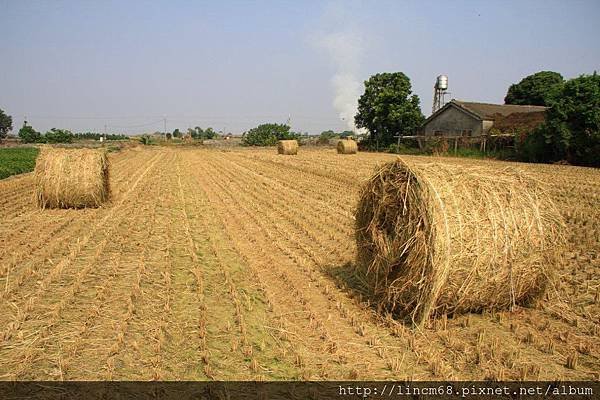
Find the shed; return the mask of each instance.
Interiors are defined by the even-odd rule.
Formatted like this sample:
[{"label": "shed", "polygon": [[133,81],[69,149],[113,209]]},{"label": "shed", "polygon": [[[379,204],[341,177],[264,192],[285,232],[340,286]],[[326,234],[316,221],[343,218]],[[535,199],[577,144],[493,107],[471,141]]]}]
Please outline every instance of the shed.
[{"label": "shed", "polygon": [[487,134],[491,128],[495,127],[504,132],[513,133],[517,127],[531,130],[544,121],[547,107],[524,105],[506,105],[461,101],[453,99],[443,107],[431,115],[425,122],[423,126],[423,134],[430,136],[479,136]]}]

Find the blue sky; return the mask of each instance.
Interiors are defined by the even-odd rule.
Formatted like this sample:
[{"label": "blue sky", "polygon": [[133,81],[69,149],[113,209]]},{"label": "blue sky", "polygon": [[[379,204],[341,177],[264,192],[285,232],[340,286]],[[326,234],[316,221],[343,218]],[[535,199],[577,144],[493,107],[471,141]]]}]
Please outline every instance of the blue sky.
[{"label": "blue sky", "polygon": [[555,70],[569,78],[600,69],[599,25],[600,1],[335,1],[331,2],[295,1],[0,1],[0,107],[13,117],[15,127],[21,126],[24,115],[38,131],[60,126],[75,131],[102,131],[106,123],[109,131],[135,133],[162,130],[162,118],[166,115],[169,130],[198,126],[240,133],[262,122],[284,122],[290,117],[293,130],[317,133],[326,129],[344,130],[349,123],[341,118],[352,108],[365,80],[374,73],[401,71],[409,75],[425,116],[430,113],[435,76],[448,74],[450,97],[472,101],[501,102],[509,85],[538,70]]}]

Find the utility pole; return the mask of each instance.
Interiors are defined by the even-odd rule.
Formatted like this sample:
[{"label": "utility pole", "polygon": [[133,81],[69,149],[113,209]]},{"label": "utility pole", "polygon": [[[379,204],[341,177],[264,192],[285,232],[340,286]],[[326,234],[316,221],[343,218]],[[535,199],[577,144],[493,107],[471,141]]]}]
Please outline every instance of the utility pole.
[{"label": "utility pole", "polygon": [[107,130],[107,126],[108,125],[104,124],[104,140],[106,140]]},{"label": "utility pole", "polygon": [[163,119],[164,125],[164,137],[166,141],[167,127],[167,119],[165,114]]}]

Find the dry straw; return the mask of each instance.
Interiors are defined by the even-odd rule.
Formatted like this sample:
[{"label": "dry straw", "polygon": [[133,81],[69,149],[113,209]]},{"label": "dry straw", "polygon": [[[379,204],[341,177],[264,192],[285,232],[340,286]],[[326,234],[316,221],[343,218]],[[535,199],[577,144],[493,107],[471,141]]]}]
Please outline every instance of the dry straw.
[{"label": "dry straw", "polygon": [[42,149],[37,159],[34,172],[35,180],[35,195],[38,205],[42,208],[73,208],[98,207],[109,198],[109,179],[108,175],[109,165],[105,150],[85,149],[64,149],[47,147]]},{"label": "dry straw", "polygon": [[356,154],[358,150],[358,148],[357,144],[354,140],[346,139],[342,139],[344,140],[339,140],[337,144],[337,153],[340,154]]},{"label": "dry straw", "polygon": [[277,150],[278,148],[278,154],[291,155],[296,155],[298,151],[298,144],[297,140],[280,140],[278,143]]},{"label": "dry straw", "polygon": [[379,168],[362,190],[356,214],[356,235],[358,250],[357,271],[365,278],[380,307],[420,326],[432,316],[490,309],[506,309],[518,304],[528,304],[543,294],[559,264],[562,240],[560,215],[545,193],[542,184],[514,169],[434,163],[412,164],[399,159]]}]

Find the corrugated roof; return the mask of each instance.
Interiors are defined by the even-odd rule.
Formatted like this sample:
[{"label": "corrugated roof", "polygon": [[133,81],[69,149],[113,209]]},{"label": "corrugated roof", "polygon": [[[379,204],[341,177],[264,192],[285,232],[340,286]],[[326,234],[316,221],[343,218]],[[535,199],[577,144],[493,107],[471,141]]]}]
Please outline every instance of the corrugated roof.
[{"label": "corrugated roof", "polygon": [[450,102],[476,115],[480,118],[486,120],[492,120],[496,119],[498,115],[503,116],[507,116],[516,113],[537,113],[546,111],[547,107],[540,106],[520,105],[506,105],[461,101],[457,100],[453,100]]}]

